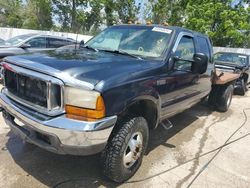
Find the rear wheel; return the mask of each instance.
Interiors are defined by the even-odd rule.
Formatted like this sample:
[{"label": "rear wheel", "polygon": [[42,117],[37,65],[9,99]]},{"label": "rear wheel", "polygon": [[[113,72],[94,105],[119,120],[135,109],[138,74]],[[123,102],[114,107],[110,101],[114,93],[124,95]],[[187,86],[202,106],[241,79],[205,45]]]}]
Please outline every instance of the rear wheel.
[{"label": "rear wheel", "polygon": [[149,131],[147,121],[142,117],[134,117],[136,118],[131,118],[126,121],[124,121],[117,125],[119,128],[114,132],[112,137],[109,141],[102,155],[102,161],[103,165],[104,175],[116,182],[123,182],[132,177],[141,165],[142,159],[147,147]]},{"label": "rear wheel", "polygon": [[208,105],[213,108],[216,107],[217,95],[219,89],[220,88],[215,85],[212,85],[212,89],[209,95],[208,100]]},{"label": "rear wheel", "polygon": [[216,102],[216,106],[218,110],[219,111],[224,112],[228,111],[229,108],[232,100],[233,92],[234,88],[233,85],[230,85],[226,86],[222,86],[218,88]]}]

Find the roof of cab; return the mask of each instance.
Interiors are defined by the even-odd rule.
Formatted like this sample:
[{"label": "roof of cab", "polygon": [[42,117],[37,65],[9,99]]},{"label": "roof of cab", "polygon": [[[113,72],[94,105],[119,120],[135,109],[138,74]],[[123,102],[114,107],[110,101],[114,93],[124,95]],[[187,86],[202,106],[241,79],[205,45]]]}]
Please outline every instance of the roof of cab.
[{"label": "roof of cab", "polygon": [[199,32],[187,29],[182,27],[174,26],[167,26],[156,24],[123,24],[119,25],[115,25],[110,27],[131,27],[135,28],[138,27],[145,28],[149,27],[150,28],[159,27],[173,30],[177,32],[182,32],[180,31],[192,33],[199,36],[204,36],[209,37],[205,34],[203,34]]}]

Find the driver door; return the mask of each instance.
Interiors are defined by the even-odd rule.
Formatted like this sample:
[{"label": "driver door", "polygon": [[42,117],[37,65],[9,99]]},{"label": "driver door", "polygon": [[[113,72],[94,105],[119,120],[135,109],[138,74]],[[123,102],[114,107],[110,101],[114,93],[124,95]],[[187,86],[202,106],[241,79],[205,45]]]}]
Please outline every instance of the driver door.
[{"label": "driver door", "polygon": [[[196,99],[197,101],[197,96],[200,94],[199,89],[199,75],[192,73],[191,69],[193,57],[196,52],[196,47],[194,37],[190,34],[185,34],[179,35],[175,45],[173,49],[174,64],[173,68],[167,76],[166,88],[171,88],[166,90],[167,91],[162,97],[162,117],[168,117],[180,112],[189,107],[193,104]],[[183,61],[185,60],[191,60],[189,61]]]}]

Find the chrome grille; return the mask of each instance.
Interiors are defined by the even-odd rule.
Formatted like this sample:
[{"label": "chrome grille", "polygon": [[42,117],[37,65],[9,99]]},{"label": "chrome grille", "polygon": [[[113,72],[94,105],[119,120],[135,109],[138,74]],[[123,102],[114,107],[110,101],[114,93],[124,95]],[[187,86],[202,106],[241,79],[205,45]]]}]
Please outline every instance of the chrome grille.
[{"label": "chrome grille", "polygon": [[63,83],[59,80],[53,77],[39,73],[26,69],[13,65],[8,64],[4,64],[4,70],[3,68],[5,91],[4,89],[5,94],[17,102],[21,103],[21,104],[48,115],[58,115],[64,111],[63,106]]},{"label": "chrome grille", "polygon": [[26,76],[12,72],[13,71],[6,70],[5,73],[5,85],[9,92],[18,97],[22,99],[43,107],[46,108],[48,107],[47,100],[47,86],[46,82],[36,79]]}]

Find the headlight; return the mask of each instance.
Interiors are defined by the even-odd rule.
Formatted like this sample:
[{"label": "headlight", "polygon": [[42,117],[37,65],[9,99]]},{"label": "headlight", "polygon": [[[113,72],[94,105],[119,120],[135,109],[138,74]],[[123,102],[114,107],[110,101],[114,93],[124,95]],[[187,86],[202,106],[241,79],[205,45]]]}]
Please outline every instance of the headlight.
[{"label": "headlight", "polygon": [[105,115],[105,107],[103,99],[99,92],[94,91],[90,91],[66,86],[64,94],[65,98],[65,104],[66,104],[65,108],[67,117],[74,119],[82,120],[91,121],[103,118]]},{"label": "headlight", "polygon": [[95,91],[90,91],[77,88],[69,87],[66,86],[65,89],[65,104],[71,105],[79,107],[82,107],[90,109],[95,109],[96,107],[97,98],[100,96],[100,93]]}]

